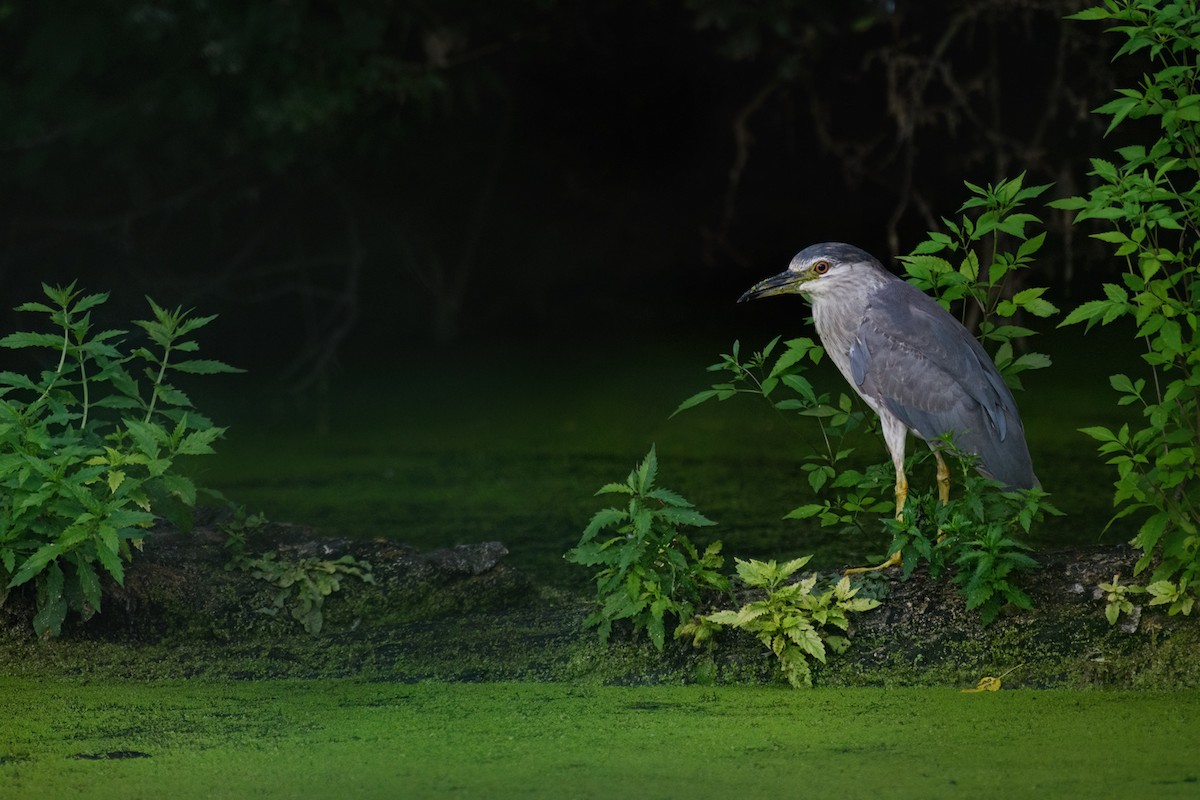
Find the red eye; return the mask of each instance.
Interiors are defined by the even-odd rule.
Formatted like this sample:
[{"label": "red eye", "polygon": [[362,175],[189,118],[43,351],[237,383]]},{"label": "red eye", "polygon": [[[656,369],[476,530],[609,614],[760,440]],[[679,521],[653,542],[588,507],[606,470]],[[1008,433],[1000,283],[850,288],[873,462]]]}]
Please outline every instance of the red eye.
[{"label": "red eye", "polygon": [[824,275],[830,270],[830,264],[826,261],[822,260],[814,263],[812,270],[816,275]]}]

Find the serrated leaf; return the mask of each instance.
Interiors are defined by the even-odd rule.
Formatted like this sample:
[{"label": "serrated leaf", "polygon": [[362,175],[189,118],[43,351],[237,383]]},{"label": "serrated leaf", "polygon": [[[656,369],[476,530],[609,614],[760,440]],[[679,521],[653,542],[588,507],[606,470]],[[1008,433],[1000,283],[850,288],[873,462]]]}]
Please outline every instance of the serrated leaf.
[{"label": "serrated leaf", "polygon": [[43,571],[49,564],[63,554],[63,546],[57,542],[51,542],[43,545],[23,562],[8,584],[8,588],[13,588],[22,585]]},{"label": "serrated leaf", "polygon": [[139,450],[149,456],[156,457],[160,447],[167,439],[165,432],[156,424],[128,418],[123,420],[126,428],[130,433]]},{"label": "serrated leaf", "polygon": [[776,360],[768,376],[769,377],[778,377],[787,370],[804,359],[807,354],[807,349],[798,347],[788,347]]},{"label": "serrated leaf", "polygon": [[582,534],[581,543],[589,541],[601,530],[626,522],[629,517],[628,512],[620,509],[607,508],[596,512]]},{"label": "serrated leaf", "polygon": [[699,392],[686,399],[678,405],[671,415],[672,417],[683,411],[697,406],[713,398],[718,396],[718,391],[713,389],[707,389]]},{"label": "serrated leaf", "polygon": [[185,476],[167,473],[161,477],[162,485],[173,495],[177,497],[189,507],[195,506],[196,490],[194,483]]},{"label": "serrated leaf", "polygon": [[669,506],[680,508],[691,508],[692,504],[676,492],[663,488],[657,488],[645,494],[646,496],[660,501]]},{"label": "serrated leaf", "polygon": [[1084,303],[1072,310],[1058,326],[1061,327],[1082,322],[1087,322],[1089,328],[1104,315],[1113,304],[1108,301],[1093,300]]},{"label": "serrated leaf", "polygon": [[652,445],[651,449],[643,460],[636,469],[637,479],[636,487],[640,493],[645,493],[650,490],[653,486],[657,477],[657,472],[658,466],[657,461],[656,448]]},{"label": "serrated leaf", "polygon": [[101,607],[101,589],[98,577],[90,562],[78,558],[73,560],[77,578],[82,594],[92,609],[99,611]]},{"label": "serrated leaf", "polygon": [[33,627],[39,636],[47,633],[58,635],[61,631],[61,626],[68,610],[68,602],[65,595],[63,573],[57,563],[52,563],[47,570],[46,579],[43,585],[44,595],[39,598],[40,606],[38,611],[33,620]]},{"label": "serrated leaf", "polygon": [[10,386],[14,388],[23,389],[33,391],[39,390],[36,384],[29,378],[25,375],[8,371],[4,371],[0,373],[0,385]]},{"label": "serrated leaf", "polygon": [[0,346],[15,349],[29,347],[40,347],[61,348],[64,344],[62,334],[57,335],[33,332],[15,332],[0,338]]},{"label": "serrated leaf", "polygon": [[225,432],[225,428],[215,427],[209,429],[194,431],[184,436],[175,449],[175,453],[179,455],[195,455],[210,454],[214,452],[211,444]]},{"label": "serrated leaf", "polygon": [[702,527],[715,525],[716,523],[693,509],[675,508],[665,508],[658,512],[659,518],[672,525],[683,525],[693,527]]},{"label": "serrated leaf", "polygon": [[14,308],[15,311],[24,312],[55,313],[55,309],[42,303],[36,302],[27,302],[19,305]]},{"label": "serrated leaf", "polygon": [[789,561],[782,565],[778,569],[778,574],[783,578],[787,578],[806,565],[811,559],[813,555],[807,555]]},{"label": "serrated leaf", "polygon": [[183,392],[168,384],[160,383],[156,389],[156,394],[159,400],[164,403],[170,405],[183,408],[191,408],[193,405],[188,396]]}]

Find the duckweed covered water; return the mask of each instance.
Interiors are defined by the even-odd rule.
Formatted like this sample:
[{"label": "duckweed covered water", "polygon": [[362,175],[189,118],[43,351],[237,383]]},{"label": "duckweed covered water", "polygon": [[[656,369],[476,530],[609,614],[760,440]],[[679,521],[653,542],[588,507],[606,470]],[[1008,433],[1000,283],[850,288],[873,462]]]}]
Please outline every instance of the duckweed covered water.
[{"label": "duckweed covered water", "polygon": [[377,798],[706,798],[855,797],[972,798],[1196,797],[1199,792],[1200,693],[1003,691],[967,695],[953,689],[790,690],[773,688],[619,687],[518,684],[373,684],[343,681],[226,683],[82,683],[66,679],[0,681],[0,796],[12,800],[55,798]]}]

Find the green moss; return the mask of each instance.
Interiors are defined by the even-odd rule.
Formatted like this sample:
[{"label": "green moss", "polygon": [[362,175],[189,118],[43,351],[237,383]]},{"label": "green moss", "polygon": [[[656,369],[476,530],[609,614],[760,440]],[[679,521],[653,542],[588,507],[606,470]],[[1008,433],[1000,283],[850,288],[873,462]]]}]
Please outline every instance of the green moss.
[{"label": "green moss", "polygon": [[983,695],[944,689],[875,689],[794,691],[782,688],[638,687],[526,684],[365,683],[344,681],[231,683],[0,679],[0,712],[7,721],[0,739],[0,785],[7,800],[86,795],[90,798],[329,797],[674,797],[776,798],[782,796],[992,797],[1023,798],[1129,796],[1194,797],[1200,775],[1195,760],[1194,720],[1200,712],[1198,694],[1004,691]]}]

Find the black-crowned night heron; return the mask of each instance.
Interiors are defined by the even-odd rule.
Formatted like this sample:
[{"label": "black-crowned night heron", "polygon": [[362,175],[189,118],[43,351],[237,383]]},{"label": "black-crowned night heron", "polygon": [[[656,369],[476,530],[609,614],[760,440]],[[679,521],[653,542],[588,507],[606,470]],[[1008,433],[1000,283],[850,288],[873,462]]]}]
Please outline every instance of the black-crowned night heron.
[{"label": "black-crowned night heron", "polygon": [[[756,284],[738,300],[782,294],[802,294],[811,301],[813,320],[823,347],[847,381],[880,418],[883,437],[895,469],[896,513],[899,517],[909,491],[904,469],[906,435],[910,432],[930,444],[936,459],[939,496],[944,504],[949,498],[949,471],[938,448],[939,439],[949,434],[958,450],[978,456],[978,471],[1013,488],[1031,488],[1037,485],[1015,400],[984,349],[973,336],[932,298],[886,270],[876,258],[856,247],[841,243],[822,243],[805,248],[792,259],[786,271]],[[899,552],[878,568],[900,563]]]}]

